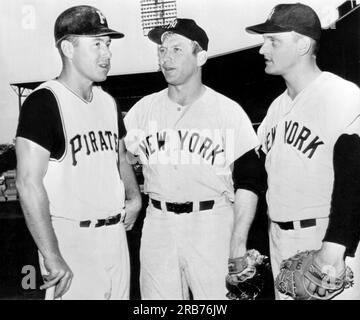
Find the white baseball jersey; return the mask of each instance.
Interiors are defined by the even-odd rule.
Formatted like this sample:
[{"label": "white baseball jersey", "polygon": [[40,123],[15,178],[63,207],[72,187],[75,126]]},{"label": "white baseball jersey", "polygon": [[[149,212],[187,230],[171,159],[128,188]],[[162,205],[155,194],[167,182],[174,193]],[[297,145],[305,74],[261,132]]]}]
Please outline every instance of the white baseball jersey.
[{"label": "white baseball jersey", "polygon": [[227,272],[227,260],[229,256],[231,234],[233,226],[233,207],[231,201],[234,197],[233,185],[230,167],[233,161],[258,145],[258,139],[246,114],[238,104],[207,87],[203,95],[190,105],[181,106],[170,100],[166,89],[143,98],[129,111],[125,118],[127,133],[125,142],[129,151],[139,156],[142,163],[145,180],[144,189],[152,199],[181,203],[190,201],[196,204],[200,201],[216,200],[213,209],[200,211],[195,209],[191,214],[177,214],[156,208],[150,203],[147,209],[143,230],[140,254],[141,265],[140,282],[142,299],[186,299],[188,295],[187,287],[191,289],[194,299],[225,299],[226,289],[224,285],[224,276]]},{"label": "white baseball jersey", "polygon": [[144,190],[154,199],[175,202],[198,201],[216,199],[225,194],[231,201],[234,197],[233,185],[230,166],[234,160],[258,145],[258,140],[247,115],[237,103],[207,87],[204,94],[192,104],[182,107],[169,99],[167,89],[158,92],[145,97],[132,107],[124,119],[127,131],[125,142],[128,149],[131,153],[138,155],[143,165],[143,171],[145,179]]},{"label": "white baseball jersey", "polygon": [[85,101],[71,91],[58,81],[52,80],[42,84],[39,88],[46,88],[52,91],[57,100],[63,127],[65,139],[65,151],[60,160],[50,159],[48,169],[44,179],[44,183],[49,199],[51,216],[77,220],[100,219],[115,215],[123,211],[124,203],[124,187],[119,175],[117,164],[118,156],[118,130],[116,104],[112,97],[98,87],[93,87],[93,97],[91,102]]},{"label": "white baseball jersey", "polygon": [[354,134],[359,136],[360,138],[360,114],[359,117],[358,117],[348,126],[344,132],[346,134],[350,135],[354,135]]},{"label": "white baseball jersey", "polygon": [[266,168],[268,175],[268,190],[266,195],[270,218],[274,221],[294,221],[303,219],[328,217],[330,210],[330,206],[334,175],[333,168],[333,148],[337,139],[360,113],[360,90],[356,85],[328,72],[322,72],[320,76],[311,83],[292,100],[288,95],[287,90],[272,103],[263,121],[258,130],[258,135],[262,144],[262,148],[266,154]]}]

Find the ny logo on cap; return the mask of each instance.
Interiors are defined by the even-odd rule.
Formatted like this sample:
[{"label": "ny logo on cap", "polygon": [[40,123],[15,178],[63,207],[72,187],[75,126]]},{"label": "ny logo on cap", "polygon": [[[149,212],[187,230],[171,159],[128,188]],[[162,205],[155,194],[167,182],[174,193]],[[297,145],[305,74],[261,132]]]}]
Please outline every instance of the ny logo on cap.
[{"label": "ny logo on cap", "polygon": [[275,6],[270,13],[267,20],[271,20],[272,17],[275,11]]},{"label": "ny logo on cap", "polygon": [[176,18],[175,20],[174,20],[171,22],[166,26],[165,27],[166,29],[175,28],[178,22]]},{"label": "ny logo on cap", "polygon": [[103,13],[98,10],[96,10],[96,13],[99,15],[100,23],[103,24],[106,22],[106,19],[105,16],[102,14]]}]

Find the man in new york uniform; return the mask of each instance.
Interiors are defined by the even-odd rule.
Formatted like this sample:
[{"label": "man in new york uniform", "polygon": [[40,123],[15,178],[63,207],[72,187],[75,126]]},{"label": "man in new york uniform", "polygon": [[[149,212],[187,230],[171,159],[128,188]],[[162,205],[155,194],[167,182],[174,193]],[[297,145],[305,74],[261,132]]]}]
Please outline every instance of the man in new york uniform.
[{"label": "man in new york uniform", "polygon": [[[125,123],[128,133],[125,139],[128,150],[140,158],[145,179],[144,189],[150,198],[143,229],[140,254],[141,267],[140,282],[142,299],[187,299],[191,290],[194,299],[226,299],[225,277],[228,271],[228,259],[245,255],[247,234],[255,212],[257,201],[259,160],[253,149],[258,146],[258,140],[247,115],[238,104],[203,84],[201,78],[201,69],[207,60],[208,38],[204,30],[191,19],[177,19],[166,26],[150,30],[149,39],[158,44],[159,65],[168,84],[168,88],[145,97],[135,104],[125,117]],[[230,165],[234,165],[235,187],[235,194]]]},{"label": "man in new york uniform", "polygon": [[109,47],[112,38],[123,38],[123,34],[108,28],[107,22],[100,10],[90,6],[76,6],[64,11],[55,22],[55,39],[63,64],[62,72],[56,79],[43,83],[26,100],[21,110],[17,133],[16,148],[18,164],[17,171],[17,186],[27,225],[39,249],[41,268],[45,282],[42,288],[46,290],[46,299],[129,299],[129,257],[125,230],[132,227],[141,205],[141,198],[132,168],[126,161],[123,138],[126,133],[120,111],[112,97],[92,83],[105,81],[110,68],[111,53]]},{"label": "man in new york uniform", "polygon": [[[334,157],[334,148],[339,138],[360,114],[360,90],[356,85],[339,77],[332,73],[322,71],[317,67],[316,58],[321,32],[321,26],[317,14],[308,6],[299,3],[276,5],[265,23],[247,27],[248,32],[262,34],[264,39],[260,52],[265,58],[265,73],[283,76],[288,89],[273,101],[257,132],[267,159],[265,163],[268,178],[268,188],[267,193],[268,213],[271,221],[269,235],[272,270],[275,278],[279,275],[281,262],[300,251],[317,250],[314,260],[320,268],[327,266],[331,267],[335,274],[341,274],[344,269],[345,261],[357,275],[360,269],[360,254],[357,248],[359,229],[359,211],[349,210],[354,204],[350,202],[339,201],[345,186],[338,186],[339,179],[333,179],[342,175],[338,158]],[[343,292],[338,298],[360,299],[359,280],[355,280],[355,286]],[[348,199],[354,199],[354,188],[345,188]],[[287,297],[276,290],[277,299]]]}]

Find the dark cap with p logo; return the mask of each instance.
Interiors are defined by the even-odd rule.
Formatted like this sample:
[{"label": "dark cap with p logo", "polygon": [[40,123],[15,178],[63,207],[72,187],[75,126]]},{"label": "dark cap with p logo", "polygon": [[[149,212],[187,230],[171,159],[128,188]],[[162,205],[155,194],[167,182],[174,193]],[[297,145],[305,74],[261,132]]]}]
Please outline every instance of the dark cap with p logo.
[{"label": "dark cap with p logo", "polygon": [[124,37],[124,34],[109,28],[105,17],[101,11],[94,7],[86,5],[82,5],[80,6],[75,6],[68,9],[59,15],[55,23],[54,29],[54,33],[56,44],[67,37],[72,35],[77,36],[109,36],[112,38],[120,38]]}]

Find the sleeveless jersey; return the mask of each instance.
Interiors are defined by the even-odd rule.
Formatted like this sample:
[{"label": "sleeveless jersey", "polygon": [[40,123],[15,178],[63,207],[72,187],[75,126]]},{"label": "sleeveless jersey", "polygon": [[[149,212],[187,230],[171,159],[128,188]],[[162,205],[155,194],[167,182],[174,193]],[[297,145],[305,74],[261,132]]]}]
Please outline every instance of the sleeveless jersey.
[{"label": "sleeveless jersey", "polygon": [[120,213],[124,206],[124,186],[119,174],[117,163],[118,159],[118,129],[116,105],[114,99],[100,88],[93,86],[93,97],[90,103],[82,99],[58,81],[52,80],[40,85],[37,89],[45,88],[51,91],[56,98],[62,122],[65,139],[65,152],[59,160],[50,158],[47,172],[43,181],[48,195],[51,215],[74,220],[100,219]]}]

